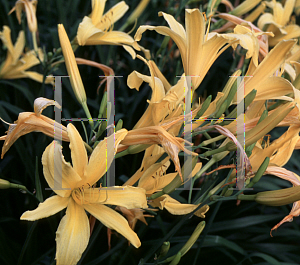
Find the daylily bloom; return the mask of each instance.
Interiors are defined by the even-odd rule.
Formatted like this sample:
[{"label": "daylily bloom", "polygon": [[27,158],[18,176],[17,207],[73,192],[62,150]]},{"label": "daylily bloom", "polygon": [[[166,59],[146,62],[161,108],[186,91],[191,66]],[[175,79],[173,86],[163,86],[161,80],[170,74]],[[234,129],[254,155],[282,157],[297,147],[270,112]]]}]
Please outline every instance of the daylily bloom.
[{"label": "daylily bloom", "polygon": [[[1,64],[0,69],[0,79],[5,79],[30,78],[38,82],[43,83],[43,75],[36,72],[30,71],[26,71],[30,68],[41,63],[39,62],[43,59],[44,55],[41,49],[38,49],[38,55],[40,59],[37,58],[35,51],[30,51],[22,55],[24,49],[25,43],[25,36],[23,31],[20,31],[18,38],[14,46],[12,43],[11,36],[11,31],[9,27],[3,25],[3,30],[0,34],[0,37],[3,43],[7,48],[7,53],[6,60]],[[47,77],[44,83],[49,83],[53,84],[53,77]]]},{"label": "daylily bloom", "polygon": [[89,16],[85,16],[83,20],[79,25],[77,33],[77,41],[79,45],[122,45],[125,50],[130,53],[133,59],[136,56],[135,51],[131,48],[133,47],[137,50],[141,50],[137,44],[131,36],[123,32],[119,31],[113,31],[113,27],[114,23],[118,21],[126,12],[129,8],[124,1],[120,2],[114,6],[108,11],[103,15],[106,0],[92,0],[92,12]]},{"label": "daylily bloom", "polygon": [[[56,241],[57,245],[56,260],[56,265],[77,264],[83,252],[87,247],[90,235],[90,226],[86,211],[95,217],[106,226],[117,231],[125,237],[137,248],[141,245],[139,238],[129,225],[125,218],[111,208],[104,205],[107,204],[121,206],[128,209],[137,208],[147,208],[147,203],[144,189],[140,188],[127,186],[123,187],[118,186],[98,189],[92,186],[105,174],[107,168],[111,164],[118,145],[127,134],[127,130],[121,130],[109,137],[115,137],[115,148],[106,150],[107,138],[98,144],[94,150],[89,160],[81,137],[76,129],[72,124],[68,124],[67,130],[70,141],[72,164],[66,162],[63,157],[61,147],[57,142],[53,141],[45,150],[42,157],[43,169],[44,175],[49,186],[53,189],[56,194],[40,204],[35,210],[26,212],[21,216],[21,220],[26,220],[33,221],[50,216],[66,208],[66,213],[60,223],[56,233]],[[55,188],[58,174],[57,169],[61,168],[61,186],[59,189]]]},{"label": "daylily bloom", "polygon": [[[183,63],[184,71],[186,76],[191,76],[191,82],[194,90],[197,89],[211,66],[221,53],[226,50],[230,46],[240,44],[249,51],[248,52],[247,56],[254,56],[255,58],[259,48],[257,41],[254,41],[254,35],[245,28],[238,27],[236,30],[236,34],[225,34],[209,33],[205,34],[205,21],[203,16],[199,9],[186,9],[185,23],[186,27],[185,30],[182,25],[175,20],[171,15],[159,11],[159,16],[163,16],[169,25],[171,27],[159,26],[140,26],[135,35],[135,40],[139,41],[146,30],[154,30],[160,34],[170,36],[176,44],[179,49]],[[254,59],[255,63],[258,60]]]},{"label": "daylily bloom", "polygon": [[[135,129],[144,127],[149,126],[158,125],[166,116],[170,117],[174,113],[181,102],[183,103],[184,96],[188,93],[187,85],[186,78],[183,76],[174,86],[165,88],[164,86],[165,84],[159,78],[154,75],[157,73],[162,77],[158,68],[154,68],[154,62],[150,61],[148,63],[145,59],[138,55],[138,58],[144,61],[149,68],[151,76],[147,76],[134,71],[128,76],[127,85],[132,89],[134,88],[139,91],[139,89],[143,81],[148,83],[152,89],[152,93],[150,101],[148,100],[149,105],[145,112],[138,122],[134,127]],[[164,92],[167,90],[167,93]]]},{"label": "daylily bloom", "polygon": [[[0,140],[5,140],[2,150],[1,159],[2,159],[4,155],[18,138],[24,135],[34,131],[41,132],[49,136],[54,138],[56,129],[61,135],[63,141],[70,141],[67,132],[66,127],[47,117],[41,114],[43,110],[47,107],[51,105],[55,105],[59,108],[61,108],[59,104],[53,100],[51,100],[44,98],[37,98],[34,102],[34,112],[23,112],[19,114],[18,119],[14,124],[10,124],[9,128],[6,135],[0,137]],[[58,136],[58,133],[55,134]]]},{"label": "daylily bloom", "polygon": [[284,8],[281,3],[280,3],[273,0],[269,2],[265,2],[267,6],[273,9],[273,14],[266,13],[261,16],[258,21],[258,27],[263,30],[267,25],[267,31],[272,31],[276,36],[269,38],[269,44],[274,47],[278,42],[282,40],[286,40],[294,38],[298,38],[300,35],[300,27],[297,25],[287,25],[290,19],[295,4],[295,0],[289,0],[285,1]]}]

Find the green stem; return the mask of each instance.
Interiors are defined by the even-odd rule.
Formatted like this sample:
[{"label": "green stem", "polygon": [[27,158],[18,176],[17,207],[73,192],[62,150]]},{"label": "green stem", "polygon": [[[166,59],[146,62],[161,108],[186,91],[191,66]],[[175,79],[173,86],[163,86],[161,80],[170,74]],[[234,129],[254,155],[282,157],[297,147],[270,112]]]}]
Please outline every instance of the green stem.
[{"label": "green stem", "polygon": [[92,130],[94,129],[94,123],[91,115],[87,105],[87,104],[86,100],[85,102],[82,102],[82,106],[86,115],[86,117],[87,117]]}]

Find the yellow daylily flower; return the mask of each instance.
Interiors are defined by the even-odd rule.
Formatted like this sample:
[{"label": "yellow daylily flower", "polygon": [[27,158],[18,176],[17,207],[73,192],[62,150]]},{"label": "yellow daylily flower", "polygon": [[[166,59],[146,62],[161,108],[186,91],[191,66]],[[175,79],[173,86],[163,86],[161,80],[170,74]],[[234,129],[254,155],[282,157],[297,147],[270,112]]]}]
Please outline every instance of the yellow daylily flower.
[{"label": "yellow daylily flower", "polygon": [[108,11],[103,15],[106,0],[92,0],[92,12],[89,16],[85,16],[83,20],[79,25],[76,38],[79,45],[122,45],[125,50],[130,53],[133,59],[136,57],[135,51],[131,48],[133,47],[138,50],[140,50],[137,44],[131,36],[126,33],[119,31],[113,31],[113,27],[114,23],[118,21],[126,12],[129,8],[124,1],[120,2],[114,6]]},{"label": "yellow daylily flower", "polygon": [[[0,69],[0,79],[7,79],[30,78],[41,83],[43,82],[43,75],[32,71],[28,71],[28,69],[39,64],[41,59],[42,62],[44,57],[42,50],[38,48],[38,54],[40,61],[37,57],[35,51],[30,51],[22,55],[24,49],[25,43],[25,36],[23,31],[20,31],[18,38],[14,46],[12,43],[11,36],[11,29],[7,26],[3,26],[3,30],[0,34],[0,37],[3,43],[7,48],[7,53],[6,60],[1,64]],[[54,84],[53,77],[47,77],[44,83],[49,83]]]},{"label": "yellow daylily flower", "polygon": [[69,141],[69,138],[67,132],[66,127],[47,117],[41,114],[43,110],[47,107],[51,105],[55,105],[59,108],[61,108],[59,104],[53,100],[51,100],[44,98],[37,98],[34,102],[34,112],[23,112],[19,114],[18,119],[14,124],[10,124],[9,128],[6,135],[0,137],[0,140],[5,140],[2,150],[1,159],[2,159],[4,155],[18,138],[24,135],[34,131],[41,132],[49,136],[54,138],[55,133],[55,129],[62,134],[62,140]]},{"label": "yellow daylily flower", "polygon": [[139,41],[146,30],[154,30],[158,33],[163,35],[170,36],[176,44],[180,52],[183,64],[184,70],[186,76],[191,76],[193,90],[197,89],[211,66],[221,53],[227,49],[230,45],[239,43],[248,50],[247,56],[252,56],[256,57],[256,52],[260,48],[256,40],[253,43],[253,32],[238,28],[236,34],[219,34],[214,32],[205,34],[205,21],[203,16],[199,9],[186,9],[185,28],[170,15],[159,11],[159,16],[163,16],[169,25],[169,27],[161,26],[140,26],[135,35],[135,40]]},{"label": "yellow daylily flower", "polygon": [[[137,249],[141,244],[139,239],[135,232],[130,228],[126,219],[118,213],[104,204],[121,206],[128,209],[135,208],[147,208],[147,203],[144,189],[140,188],[127,186],[123,187],[118,186],[98,189],[92,186],[105,174],[107,168],[111,164],[118,145],[127,134],[127,130],[121,130],[109,137],[115,137],[115,148],[106,150],[107,138],[98,144],[88,161],[87,155],[83,141],[77,130],[72,124],[68,124],[67,129],[68,135],[70,139],[70,145],[72,161],[72,165],[64,160],[61,147],[57,142],[53,141],[45,150],[42,157],[43,169],[44,175],[49,186],[53,189],[56,194],[40,204],[35,210],[26,212],[21,216],[21,220],[26,220],[33,221],[50,216],[66,208],[66,214],[62,219],[57,230],[56,235],[57,250],[56,253],[56,265],[63,265],[68,264],[70,265],[77,264],[83,252],[87,247],[90,235],[90,227],[88,218],[85,211],[88,212],[109,228],[117,231],[129,240]],[[62,170],[61,188],[55,190],[56,170],[60,166]],[[106,151],[108,152],[106,161]]]},{"label": "yellow daylily flower", "polygon": [[270,46],[274,46],[282,40],[286,40],[294,38],[298,38],[300,35],[300,26],[292,24],[288,25],[295,4],[295,0],[289,0],[285,1],[284,8],[281,3],[280,3],[273,0],[269,2],[265,2],[267,6],[273,10],[273,14],[266,13],[261,16],[258,21],[258,27],[263,30],[266,26],[266,31],[272,31],[275,36],[269,38],[269,42]]},{"label": "yellow daylily flower", "polygon": [[[154,68],[154,62],[150,61],[148,63],[145,59],[138,55],[138,59],[139,58],[144,61],[149,68],[151,76],[150,77],[142,74],[134,70],[128,77],[127,84],[131,89],[135,89],[139,91],[139,89],[143,81],[148,83],[152,89],[151,99],[146,101],[150,104],[149,105],[142,117],[140,119],[134,127],[135,129],[144,127],[158,125],[166,116],[170,117],[178,107],[183,101],[184,97],[188,92],[186,79],[184,76],[177,82],[177,84],[169,88],[170,87],[165,88],[166,83],[161,81],[160,78],[156,77],[154,73],[158,73],[161,78],[163,74],[159,74],[158,68]],[[164,92],[167,90],[167,93]]]}]

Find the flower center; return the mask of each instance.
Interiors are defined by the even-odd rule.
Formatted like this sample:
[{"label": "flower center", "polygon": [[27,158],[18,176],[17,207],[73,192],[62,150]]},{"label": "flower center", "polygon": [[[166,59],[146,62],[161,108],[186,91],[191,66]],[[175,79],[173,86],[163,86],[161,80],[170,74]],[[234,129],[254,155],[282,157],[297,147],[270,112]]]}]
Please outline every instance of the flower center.
[{"label": "flower center", "polygon": [[84,189],[82,188],[76,188],[78,189],[74,189],[72,192],[72,197],[77,204],[81,205],[87,202],[85,202],[84,193]]}]

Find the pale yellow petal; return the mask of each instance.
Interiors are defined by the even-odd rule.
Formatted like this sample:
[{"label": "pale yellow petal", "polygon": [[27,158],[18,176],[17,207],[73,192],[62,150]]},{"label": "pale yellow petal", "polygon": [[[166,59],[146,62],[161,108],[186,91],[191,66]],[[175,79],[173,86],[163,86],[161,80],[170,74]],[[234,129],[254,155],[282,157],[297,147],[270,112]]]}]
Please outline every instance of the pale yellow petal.
[{"label": "pale yellow petal", "polygon": [[42,203],[40,203],[36,209],[31,211],[27,211],[23,213],[20,219],[23,220],[33,221],[51,216],[59,212],[67,207],[69,199],[69,197],[64,198],[57,195],[55,195],[47,199]]},{"label": "pale yellow petal", "polygon": [[74,169],[77,173],[79,176],[83,177],[84,175],[85,169],[88,163],[87,153],[82,139],[80,135],[75,127],[72,123],[68,123],[67,130],[70,141],[70,145],[69,145],[71,150],[72,164]]},{"label": "pale yellow petal", "polygon": [[62,147],[57,141],[53,141],[50,145],[48,145],[43,154],[42,158],[43,170],[45,178],[50,188],[54,190],[54,192],[62,197],[66,197],[70,196],[72,190],[81,179],[80,177],[72,167],[70,164],[65,161],[62,152]]},{"label": "pale yellow petal", "polygon": [[147,208],[147,202],[145,192],[143,188],[128,186],[112,186],[114,187],[103,188],[99,189],[95,188],[84,189],[84,194],[83,198],[84,200],[84,204],[91,204],[96,203],[114,205],[120,206],[124,207],[128,209],[139,208]]},{"label": "pale yellow petal", "polygon": [[93,24],[92,19],[86,16],[85,16],[83,20],[79,25],[77,33],[77,41],[79,45],[86,45],[87,42],[90,37],[96,34],[101,35],[99,36],[106,34],[101,30],[99,29]]},{"label": "pale yellow petal", "polygon": [[286,55],[295,44],[295,41],[291,40],[287,40],[289,41],[282,41],[274,47],[261,63],[260,63],[256,69],[253,73],[253,77],[249,78],[245,81],[245,96],[253,90],[259,83],[264,81],[272,75],[280,66],[284,61],[286,56]]},{"label": "pale yellow petal", "polygon": [[159,16],[163,16],[164,18],[167,22],[169,26],[173,31],[179,35],[184,39],[186,39],[186,33],[184,27],[178,22],[177,22],[173,16],[163,12],[159,12],[158,14]]},{"label": "pale yellow petal", "polygon": [[283,40],[287,40],[296,38],[300,37],[300,27],[297,25],[289,25],[284,28],[286,32],[285,34],[277,34],[273,37],[270,37],[269,40],[269,44],[270,46],[274,46],[279,42]]},{"label": "pale yellow petal", "polygon": [[[275,99],[293,92],[293,85],[287,80],[283,78],[274,76],[272,76],[268,78],[263,82],[258,83],[255,88],[257,91],[256,96],[254,100],[256,101],[261,100]],[[247,89],[248,83],[245,86],[247,91]]]},{"label": "pale yellow petal", "polygon": [[169,28],[164,26],[156,26],[158,27],[150,26],[140,26],[137,31],[134,37],[135,40],[138,41],[141,39],[143,33],[147,30],[154,30],[158,33],[166,36],[170,36],[176,44],[180,52],[184,66],[185,70],[187,68],[186,63],[187,56],[186,45],[186,40]]},{"label": "pale yellow petal", "polygon": [[129,240],[131,244],[137,248],[141,246],[141,243],[136,233],[130,228],[128,223],[126,219],[118,213],[112,209],[106,206],[99,204],[92,204],[90,205],[84,205],[85,210],[87,211],[99,220],[104,225],[109,228],[115,230]]},{"label": "pale yellow petal", "polygon": [[92,11],[90,15],[90,17],[92,21],[93,24],[95,25],[100,22],[104,11],[106,0],[92,0]]},{"label": "pale yellow petal", "polygon": [[[126,13],[129,8],[129,7],[123,0],[115,5],[108,11],[104,14],[102,20],[105,19],[109,20],[110,23],[113,24],[118,21],[121,17],[123,17],[125,13]],[[104,29],[100,27],[100,29],[104,30]]]},{"label": "pale yellow petal", "polygon": [[125,50],[131,55],[132,59],[135,59],[136,57],[136,53],[133,48],[127,45],[122,45]]},{"label": "pale yellow petal", "polygon": [[[186,33],[187,53],[187,65],[184,65],[185,74],[188,76],[194,76],[203,75],[200,71],[201,66],[201,62],[204,62],[202,58],[203,54],[203,48],[202,46],[204,42],[205,28],[205,23],[204,18],[199,9],[186,9],[185,16]],[[199,79],[192,78],[193,89],[195,89],[200,85]],[[200,77],[203,79],[203,76]],[[197,80],[196,82],[193,80]]]},{"label": "pale yellow petal", "polygon": [[295,0],[286,0],[285,3],[284,7],[283,18],[282,25],[286,25],[289,21],[294,8],[295,2]]},{"label": "pale yellow petal", "polygon": [[127,134],[128,133],[126,129],[123,129],[118,131],[114,134],[108,137],[114,138],[115,140],[115,146],[113,147],[107,147],[107,142],[109,142],[110,141],[106,138],[100,142],[94,150],[89,160],[89,162],[85,172],[85,176],[84,181],[86,182],[81,184],[83,185],[89,183],[91,186],[101,178],[109,167],[113,160],[117,149],[120,142],[124,139]]},{"label": "pale yellow petal", "polygon": [[37,116],[40,116],[43,110],[49,106],[54,105],[58,108],[61,109],[61,107],[56,101],[41,97],[37,98],[36,98],[34,102],[34,111]]},{"label": "pale yellow petal", "polygon": [[66,211],[66,215],[62,219],[57,230],[56,235],[56,245],[57,243],[56,257],[55,257],[57,265],[76,265],[87,246],[89,241],[90,234],[90,230],[89,221],[87,216],[83,207],[78,205],[71,199],[70,200]]},{"label": "pale yellow petal", "polygon": [[130,45],[134,45],[134,41],[132,37],[126,33],[118,31],[110,31],[103,34],[102,32],[100,33],[96,33],[92,35],[86,40],[85,45],[121,45],[125,44]]}]

